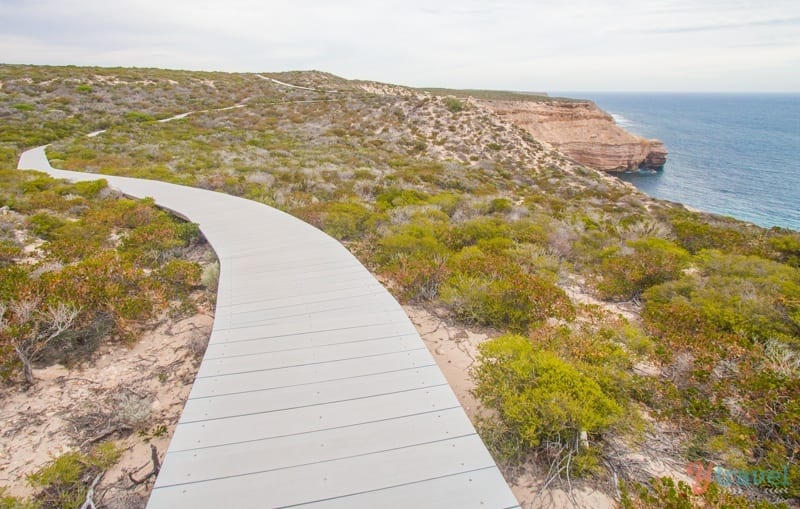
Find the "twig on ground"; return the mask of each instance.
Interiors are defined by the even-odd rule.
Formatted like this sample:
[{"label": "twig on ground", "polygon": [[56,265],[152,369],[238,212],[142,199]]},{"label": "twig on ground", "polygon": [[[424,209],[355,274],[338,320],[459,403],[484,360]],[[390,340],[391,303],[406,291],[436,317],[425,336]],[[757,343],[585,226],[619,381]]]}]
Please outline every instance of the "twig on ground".
[{"label": "twig on ground", "polygon": [[145,476],[145,477],[140,480],[135,479],[131,473],[128,473],[128,477],[135,487],[145,482],[152,477],[156,477],[160,470],[161,465],[158,457],[158,453],[154,444],[150,444],[151,452],[151,458],[153,465],[152,471]]},{"label": "twig on ground", "polygon": [[130,431],[132,428],[126,425],[118,425],[113,427],[109,427],[99,434],[93,437],[90,437],[80,444],[80,449],[87,445],[92,444],[105,438],[117,432],[126,431]]},{"label": "twig on ground", "polygon": [[96,507],[93,500],[95,489],[98,483],[103,476],[105,472],[104,471],[96,476],[89,489],[87,492],[85,501],[80,509],[96,509]]}]

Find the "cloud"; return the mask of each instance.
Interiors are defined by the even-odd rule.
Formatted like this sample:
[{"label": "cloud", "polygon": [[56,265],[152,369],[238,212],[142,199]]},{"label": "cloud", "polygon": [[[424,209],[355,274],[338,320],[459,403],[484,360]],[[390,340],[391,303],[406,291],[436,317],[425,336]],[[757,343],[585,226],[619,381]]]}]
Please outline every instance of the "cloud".
[{"label": "cloud", "polygon": [[726,30],[762,27],[795,26],[800,25],[800,17],[794,18],[785,18],[745,21],[729,23],[723,23],[695,26],[691,26],[668,28],[661,28],[647,32],[669,33],[706,32],[704,31]]}]

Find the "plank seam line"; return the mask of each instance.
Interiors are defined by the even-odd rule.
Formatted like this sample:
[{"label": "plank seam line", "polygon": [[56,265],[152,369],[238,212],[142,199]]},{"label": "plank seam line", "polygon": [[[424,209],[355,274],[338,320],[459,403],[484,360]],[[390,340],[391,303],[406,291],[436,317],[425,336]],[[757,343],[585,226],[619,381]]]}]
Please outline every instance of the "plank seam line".
[{"label": "plank seam line", "polygon": [[[290,505],[280,506],[275,509],[286,509],[335,500],[342,499],[398,488],[452,477],[474,473],[497,468],[495,464],[491,466],[483,467],[450,474],[442,475],[414,481],[368,490],[332,497],[308,501]],[[519,506],[512,506],[508,509],[512,509]]]},{"label": "plank seam line", "polygon": [[[274,297],[259,299],[219,305],[214,309],[218,310],[241,305],[245,305],[263,302],[268,302],[276,300],[284,300],[288,298],[296,298],[305,296],[308,294],[302,294],[298,295],[288,296],[283,295]],[[370,282],[369,287],[362,283],[358,285],[338,288],[320,292],[313,292],[317,295],[323,295],[325,294],[339,292],[343,290],[353,290],[363,288],[368,288],[372,286],[376,289],[386,288],[375,282]]]},{"label": "plank seam line", "polygon": [[232,442],[221,444],[195,447],[183,449],[179,449],[174,451],[168,450],[166,454],[168,456],[179,453],[185,453],[193,451],[225,447],[232,445],[237,445],[271,440],[318,433],[374,424],[412,417],[436,413],[444,413],[450,411],[461,409],[460,405],[420,412],[360,422],[337,426],[315,429],[309,431],[305,431],[247,440]]},{"label": "plank seam line", "polygon": [[[401,322],[382,322],[363,325],[345,327],[328,329],[323,329],[311,331],[295,332],[270,336],[261,336],[253,338],[239,339],[224,341],[220,344],[236,343],[254,341],[258,341],[268,339],[285,338],[297,336],[317,334],[350,330],[354,330],[385,325],[395,325]],[[216,329],[212,332],[219,332],[221,333],[230,329]]]},{"label": "plank seam line", "polygon": [[417,351],[426,349],[425,345],[415,348],[382,353],[378,354],[374,354],[322,361],[289,365],[270,368],[258,369],[226,373],[212,374],[194,377],[197,379],[202,378],[211,378],[229,376],[266,371],[273,371],[290,368],[333,363],[350,360],[363,359],[387,355]]},{"label": "plank seam line", "polygon": [[[307,312],[282,316],[256,323],[250,322],[240,325],[222,328],[216,330],[236,330],[260,327],[270,325],[270,324],[284,319],[308,316],[313,313]],[[346,307],[330,309],[325,311],[327,313],[338,311],[342,311],[350,309],[356,309],[363,308],[363,304],[362,306],[346,306]],[[384,309],[376,309],[372,312],[383,314],[392,312],[394,310]],[[373,325],[395,323],[394,321],[388,321],[371,324]],[[320,313],[314,312],[315,315]]]},{"label": "plank seam line", "polygon": [[446,382],[444,383],[436,384],[413,388],[409,389],[405,389],[356,397],[346,398],[342,399],[289,407],[285,407],[269,410],[217,417],[213,417],[188,421],[182,421],[178,424],[195,424],[205,422],[224,420],[281,412],[334,404],[360,400],[372,399],[378,397],[430,389],[445,386],[450,387]]},{"label": "plank seam line", "polygon": [[[349,269],[354,271],[361,268],[355,266],[352,261],[336,260],[326,262],[307,265],[312,269],[303,272],[306,274],[316,274],[336,271],[336,269]],[[301,269],[308,266],[299,265],[276,266],[272,260],[268,260],[271,264],[269,268],[258,270],[248,270],[248,274],[255,276],[272,274],[276,272],[283,272],[294,269]],[[237,266],[236,269],[243,269]]]},{"label": "plank seam line", "polygon": [[231,311],[230,316],[244,315],[244,314],[281,309],[325,303],[330,302],[351,300],[366,297],[370,297],[385,296],[385,289],[378,288],[376,287],[368,292],[344,297],[334,297],[317,300],[313,300],[297,304],[289,304],[264,308],[259,308],[246,311]]},{"label": "plank seam line", "polygon": [[[220,257],[220,261],[225,260],[225,261],[257,256],[280,251],[288,247],[319,246],[325,244],[317,239],[309,241],[304,241],[299,244],[293,243],[281,244],[277,245],[273,244],[248,249],[241,249],[241,251],[236,254],[230,254]],[[228,245],[223,248],[235,251],[238,249],[234,246]],[[212,231],[215,226],[206,221],[206,224]],[[216,226],[221,229],[223,225]]]},{"label": "plank seam line", "polygon": [[[352,262],[341,260],[334,260],[332,261],[328,258],[324,261],[306,264],[302,263],[297,263],[297,258],[293,258],[291,261],[298,264],[284,265],[276,264],[274,260],[270,260],[269,268],[260,269],[254,274],[265,274],[275,272],[282,272],[289,269],[299,269],[311,267],[311,268],[324,267],[330,267],[342,265],[343,266],[353,266]],[[316,272],[315,268],[308,272]],[[237,266],[236,268],[241,268]]]},{"label": "plank seam line", "polygon": [[[323,311],[306,311],[267,318],[260,320],[248,320],[239,325],[231,327],[227,330],[242,328],[246,328],[254,326],[268,325],[275,322],[290,319],[328,314],[356,309],[362,309],[365,307],[363,303],[355,303],[340,307],[327,309]],[[382,308],[373,311],[383,313],[391,310],[385,309],[386,304],[381,304]]]},{"label": "plank seam line", "polygon": [[166,485],[153,489],[162,489],[223,480],[235,478],[254,476],[262,474],[284,470],[296,469],[333,462],[371,456],[413,448],[477,436],[477,433],[473,433],[465,434],[447,438],[417,443],[396,447],[334,458],[279,467],[233,475],[215,477]]},{"label": "plank seam line", "polygon": [[268,350],[238,354],[217,356],[215,357],[204,357],[209,360],[230,359],[241,357],[249,357],[255,355],[305,350],[334,346],[383,340],[390,339],[409,337],[413,340],[414,336],[413,332],[405,334],[400,334],[355,340],[330,343],[325,343],[316,345],[282,349],[272,350]]},{"label": "plank seam line", "polygon": [[[343,264],[337,267],[331,267],[303,272],[303,274],[295,279],[289,280],[288,279],[282,280],[278,278],[269,281],[276,285],[289,284],[295,281],[309,281],[314,280],[327,273],[332,273],[338,276],[343,276],[347,275],[354,276],[365,273],[363,268],[357,267],[352,263]],[[248,275],[257,276],[269,276],[272,271],[265,273],[253,272],[252,274],[248,272]],[[233,270],[248,270],[245,268],[237,267]],[[262,262],[269,262],[268,258]],[[289,270],[296,267],[284,269]]]},{"label": "plank seam line", "polygon": [[207,396],[189,397],[188,400],[198,401],[197,400],[251,393],[298,387],[335,382],[388,374],[420,369],[436,366],[435,362],[432,363],[404,368],[350,376],[338,378],[334,378],[302,383],[241,391],[216,394]]}]

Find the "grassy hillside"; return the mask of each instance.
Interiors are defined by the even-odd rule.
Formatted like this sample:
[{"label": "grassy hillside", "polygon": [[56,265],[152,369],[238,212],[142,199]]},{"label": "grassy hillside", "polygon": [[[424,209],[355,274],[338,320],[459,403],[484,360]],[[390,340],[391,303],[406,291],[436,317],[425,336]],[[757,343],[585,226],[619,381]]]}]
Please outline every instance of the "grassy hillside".
[{"label": "grassy hillside", "polygon": [[[391,85],[348,81],[320,72],[249,75],[146,70],[0,66],[3,163],[10,165],[22,147],[53,141],[48,153],[55,167],[166,180],[247,197],[288,211],[339,238],[403,300],[435,306],[457,321],[500,330],[498,337],[484,344],[475,374],[478,395],[491,416],[480,423],[483,436],[504,466],[536,463],[560,477],[581,476],[612,494],[614,475],[623,480],[628,507],[746,507],[758,500],[799,499],[800,489],[800,269],[800,235],[792,231],[762,229],[730,219],[686,211],[682,206],[650,199],[618,180],[574,163],[469,99],[472,94],[429,93]],[[696,459],[743,471],[787,471],[787,485],[777,497],[764,485],[743,489],[746,500],[713,490],[694,496],[685,484],[674,489],[636,464],[630,453],[647,449],[669,433],[669,460],[683,467]],[[164,124],[155,121],[189,110],[197,113]],[[82,135],[102,127],[109,131],[90,139]],[[264,77],[312,89],[289,88]]]}]

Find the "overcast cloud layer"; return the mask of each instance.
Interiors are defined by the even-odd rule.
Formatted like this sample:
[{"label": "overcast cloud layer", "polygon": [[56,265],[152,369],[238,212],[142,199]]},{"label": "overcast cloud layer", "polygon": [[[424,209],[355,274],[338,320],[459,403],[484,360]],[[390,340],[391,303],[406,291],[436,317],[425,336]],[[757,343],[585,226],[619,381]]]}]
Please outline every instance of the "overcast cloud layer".
[{"label": "overcast cloud layer", "polygon": [[346,77],[413,85],[548,91],[771,91],[800,92],[800,0],[764,0],[757,2],[734,0],[641,0],[445,1],[269,0],[113,0],[107,3],[88,0],[0,0],[0,62],[19,63],[155,67],[206,70],[241,71],[324,70]]}]

